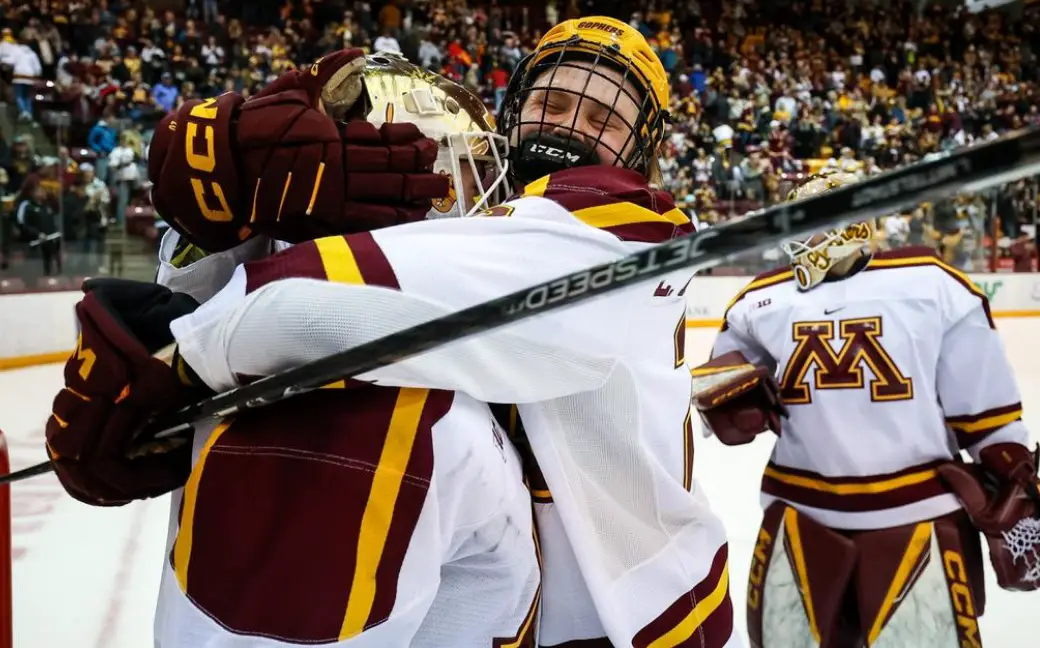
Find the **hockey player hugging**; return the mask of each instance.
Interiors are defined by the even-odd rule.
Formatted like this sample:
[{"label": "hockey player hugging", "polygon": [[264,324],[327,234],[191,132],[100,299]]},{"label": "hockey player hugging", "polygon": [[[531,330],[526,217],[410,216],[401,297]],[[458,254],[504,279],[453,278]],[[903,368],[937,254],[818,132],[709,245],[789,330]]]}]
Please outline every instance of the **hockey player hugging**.
[{"label": "hockey player hugging", "polygon": [[[725,444],[740,445],[769,429],[778,437],[761,485],[765,513],[755,547],[748,586],[748,631],[753,645],[763,647],[820,646],[826,648],[872,646],[948,648],[982,646],[977,623],[985,604],[980,534],[985,538],[1000,587],[1012,590],[1040,589],[1040,496],[1037,489],[1037,453],[1029,450],[1018,388],[990,316],[987,298],[969,279],[922,248],[871,254],[874,223],[868,221],[785,245],[792,267],[757,276],[730,304],[709,362],[695,369],[694,402],[706,426]],[[811,179],[793,193],[799,199],[855,180],[841,173]],[[975,462],[965,465],[958,456],[965,449]]]},{"label": "hockey player hugging", "polygon": [[289,400],[196,429],[191,444],[162,443],[128,456],[140,426],[211,390],[229,389],[517,290],[624,256],[691,231],[690,221],[656,185],[669,93],[664,67],[639,31],[608,17],[568,20],[550,30],[512,77],[497,130],[480,101],[459,86],[394,56],[339,52],[282,79],[248,102],[233,94],[187,104],[160,124],[149,160],[157,208],[175,229],[162,243],[159,284],[91,280],[78,311],[83,334],[47,428],[48,448],[65,489],[88,504],[111,505],[173,491],[168,553],[156,619],[156,645],[162,648],[311,645],[461,648],[540,646],[735,648],[725,532],[692,477],[691,377],[684,356],[687,271],[675,271],[656,285],[639,285],[461,340]]}]

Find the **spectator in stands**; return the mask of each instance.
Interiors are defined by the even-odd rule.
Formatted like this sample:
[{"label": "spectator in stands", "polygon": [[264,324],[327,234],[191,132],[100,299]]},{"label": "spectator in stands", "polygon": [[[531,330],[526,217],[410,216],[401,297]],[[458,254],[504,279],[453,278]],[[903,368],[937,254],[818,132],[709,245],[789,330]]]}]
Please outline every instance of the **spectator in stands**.
[{"label": "spectator in stands", "polygon": [[27,175],[22,182],[18,198],[23,199],[33,195],[37,187],[42,187],[44,194],[44,199],[52,210],[56,211],[60,210],[62,188],[60,178],[60,163],[59,158],[52,156],[45,156],[40,158],[35,170]]},{"label": "spectator in stands", "polygon": [[1013,271],[1017,273],[1022,272],[1036,272],[1037,247],[1035,239],[1036,238],[1024,233],[1012,241],[1009,247],[1009,253],[1013,261]]},{"label": "spectator in stands", "polygon": [[490,84],[494,91],[495,103],[495,113],[499,112],[505,96],[510,74],[496,61],[493,62],[491,71],[489,75]]},{"label": "spectator in stands", "polygon": [[42,75],[42,69],[40,58],[32,48],[25,44],[18,44],[12,49],[8,62],[11,66],[13,71],[13,78],[12,82],[20,121],[33,121],[33,106],[34,86],[36,82]]},{"label": "spectator in stands", "polygon": [[398,41],[393,34],[393,30],[389,27],[384,27],[382,35],[376,38],[372,49],[376,52],[388,52],[400,54],[402,50]]},{"label": "spectator in stands", "polygon": [[30,195],[18,205],[16,216],[16,224],[19,231],[21,240],[37,251],[42,256],[44,276],[51,276],[53,269],[59,275],[62,271],[61,248],[61,236],[57,216],[54,209],[47,203],[45,190],[41,185],[37,185]]},{"label": "spectator in stands", "polygon": [[20,194],[26,179],[37,170],[37,161],[31,146],[31,139],[27,134],[17,135],[13,140],[8,159],[3,161],[3,165],[9,176],[8,188],[11,193]]},{"label": "spectator in stands", "polygon": [[[156,85],[153,91],[153,96],[156,103],[164,112],[169,112],[173,110],[175,106],[180,93],[177,87],[174,83],[173,76],[168,72],[162,73],[160,84]],[[180,46],[176,46],[174,50],[174,56],[183,60],[183,55],[177,54]],[[179,62],[183,65],[183,61]]]},{"label": "spectator in stands", "polygon": [[89,271],[89,266],[85,266],[82,248],[86,232],[85,210],[87,201],[85,187],[79,179],[66,186],[62,198],[62,209],[60,213],[61,218],[64,249],[70,256],[67,261],[70,271],[76,272]]},{"label": "spectator in stands", "polygon": [[94,175],[94,167],[88,163],[80,165],[81,181],[86,199],[83,214],[84,229],[83,236],[83,251],[85,256],[84,260],[87,268],[100,268],[103,242],[110,218],[109,214],[111,198],[111,193],[106,185]]},{"label": "spectator in stands", "polygon": [[115,129],[111,125],[108,118],[103,115],[94,125],[91,129],[88,136],[88,147],[97,157],[97,177],[103,181],[107,181],[108,157],[116,146],[117,136]]},{"label": "spectator in stands", "polygon": [[[666,151],[667,186],[681,202],[691,195],[704,222],[729,219],[783,196],[792,183],[829,163],[867,175],[993,137],[1028,123],[1040,123],[1040,44],[1035,19],[1010,20],[995,10],[976,14],[961,8],[922,8],[916,0],[855,3],[749,0],[726,3],[652,3],[618,0],[609,9],[626,17],[650,39],[669,69],[673,91],[671,136]],[[9,78],[22,43],[35,51],[46,74],[52,66],[56,87],[34,89],[72,113],[71,144],[88,146],[96,155],[97,178],[108,179],[105,169],[126,120],[144,133],[180,101],[233,89],[249,96],[275,74],[344,46],[400,52],[432,70],[464,83],[498,111],[510,73],[547,27],[565,18],[588,14],[600,0],[547,1],[543,13],[512,2],[484,5],[455,1],[282,0],[282,5],[216,0],[191,0],[182,14],[126,2],[72,3],[62,0],[9,1],[0,56]],[[3,158],[14,188],[35,168],[35,156]],[[1002,232],[1013,240],[1022,222],[1003,217],[1009,204],[999,204]],[[980,237],[961,236],[953,251],[990,249]],[[104,132],[91,128],[102,117]],[[920,223],[935,221],[930,213]]]},{"label": "spectator in stands", "polygon": [[109,170],[111,174],[112,185],[116,193],[117,201],[114,220],[117,225],[123,227],[126,209],[129,205],[132,192],[138,185],[140,178],[140,171],[137,164],[138,152],[134,144],[135,135],[129,131],[124,131],[119,137],[119,145],[109,154]]}]

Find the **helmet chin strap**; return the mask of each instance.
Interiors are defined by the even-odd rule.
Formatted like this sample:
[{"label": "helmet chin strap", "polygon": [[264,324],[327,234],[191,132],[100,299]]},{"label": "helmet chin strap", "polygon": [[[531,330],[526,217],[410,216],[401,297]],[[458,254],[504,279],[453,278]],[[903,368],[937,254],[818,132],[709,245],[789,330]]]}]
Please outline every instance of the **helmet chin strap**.
[{"label": "helmet chin strap", "polygon": [[600,159],[596,151],[577,139],[542,132],[529,135],[519,142],[514,160],[513,173],[519,187],[552,173],[575,167],[596,165],[600,164]]}]

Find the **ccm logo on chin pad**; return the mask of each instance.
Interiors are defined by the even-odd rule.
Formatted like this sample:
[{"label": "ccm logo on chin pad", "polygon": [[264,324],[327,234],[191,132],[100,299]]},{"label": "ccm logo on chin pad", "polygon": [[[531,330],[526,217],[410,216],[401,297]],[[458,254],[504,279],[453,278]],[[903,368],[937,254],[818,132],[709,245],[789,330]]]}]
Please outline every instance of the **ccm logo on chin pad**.
[{"label": "ccm logo on chin pad", "polygon": [[565,160],[570,163],[576,163],[581,159],[581,155],[556,147],[543,144],[534,143],[529,146],[530,152],[549,158],[556,160]]}]

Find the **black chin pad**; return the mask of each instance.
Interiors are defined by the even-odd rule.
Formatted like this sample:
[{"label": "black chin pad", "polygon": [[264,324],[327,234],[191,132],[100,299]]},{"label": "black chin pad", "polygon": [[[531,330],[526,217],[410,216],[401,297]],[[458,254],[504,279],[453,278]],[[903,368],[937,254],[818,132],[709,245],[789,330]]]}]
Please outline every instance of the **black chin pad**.
[{"label": "black chin pad", "polygon": [[579,166],[600,165],[599,156],[594,150],[581,141],[572,138],[544,133],[532,133],[519,142],[516,152],[513,173],[519,184],[526,184],[552,173]]}]

